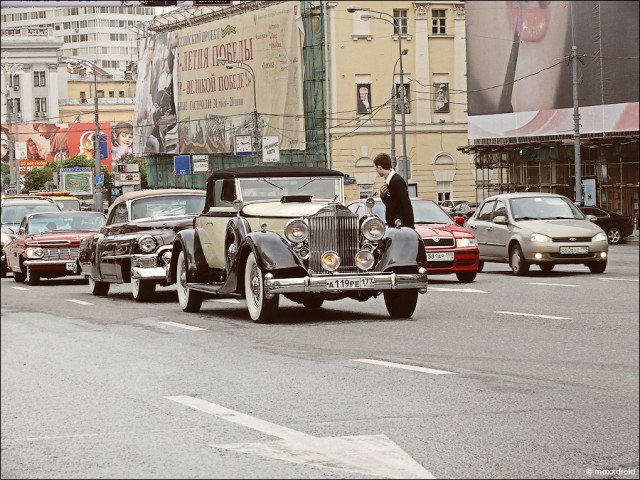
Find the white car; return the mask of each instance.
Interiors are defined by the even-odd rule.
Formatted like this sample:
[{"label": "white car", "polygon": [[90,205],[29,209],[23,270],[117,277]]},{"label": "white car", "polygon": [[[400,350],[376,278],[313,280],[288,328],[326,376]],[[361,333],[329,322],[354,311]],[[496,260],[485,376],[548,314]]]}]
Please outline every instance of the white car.
[{"label": "white car", "polygon": [[606,233],[594,223],[596,216],[585,216],[571,200],[559,194],[532,192],[521,192],[496,195],[485,199],[476,212],[467,222],[466,226],[473,231],[477,238],[480,255],[479,272],[485,262],[509,263],[514,275],[526,275],[531,264],[537,264],[544,272],[549,272],[558,264],[584,264],[594,273],[603,273],[607,267],[608,251],[608,239]]}]

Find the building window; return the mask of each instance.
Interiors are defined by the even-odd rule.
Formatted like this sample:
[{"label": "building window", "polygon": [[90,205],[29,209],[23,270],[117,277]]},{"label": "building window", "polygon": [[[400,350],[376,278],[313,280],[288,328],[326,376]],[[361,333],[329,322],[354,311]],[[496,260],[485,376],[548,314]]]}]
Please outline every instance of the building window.
[{"label": "building window", "polygon": [[46,113],[47,110],[46,105],[46,97],[37,97],[33,100],[35,100],[35,112],[38,113]]},{"label": "building window", "polygon": [[356,84],[357,113],[357,114],[361,115],[370,114],[372,110],[371,89],[371,84]]},{"label": "building window", "polygon": [[45,77],[45,72],[43,71],[34,71],[34,87],[39,87],[39,86],[43,87],[46,86]]},{"label": "building window", "polygon": [[119,91],[119,98],[124,98],[125,96],[125,92],[123,91]]},{"label": "building window", "polygon": [[437,181],[437,200],[439,204],[446,200],[450,200],[452,195],[452,182],[445,182]]},{"label": "building window", "polygon": [[80,102],[83,103],[88,103],[87,100],[86,96],[86,92],[85,91],[81,91],[80,94]]},{"label": "building window", "polygon": [[9,109],[10,113],[21,113],[21,106],[20,99],[18,98],[11,98],[9,104]]},{"label": "building window", "polygon": [[449,98],[448,83],[434,83],[435,93],[435,102],[434,109],[435,113],[449,113]]},{"label": "building window", "polygon": [[97,90],[96,95],[99,98],[104,98],[105,96],[104,91],[102,90]]},{"label": "building window", "polygon": [[446,10],[434,9],[432,12],[432,34],[437,35],[443,35],[447,33],[446,28]]},{"label": "building window", "polygon": [[393,9],[394,25],[394,34],[408,35],[408,10],[404,9]]},{"label": "building window", "polygon": [[109,91],[109,98],[115,98],[115,92],[113,91]]},{"label": "building window", "polygon": [[20,85],[20,76],[16,74],[15,75],[11,75],[9,78],[9,86],[12,87],[19,87]]}]

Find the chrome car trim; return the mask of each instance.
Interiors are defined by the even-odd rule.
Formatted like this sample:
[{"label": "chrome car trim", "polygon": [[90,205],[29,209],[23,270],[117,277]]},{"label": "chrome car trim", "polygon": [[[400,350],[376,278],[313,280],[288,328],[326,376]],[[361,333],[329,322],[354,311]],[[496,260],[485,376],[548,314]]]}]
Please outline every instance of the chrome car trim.
[{"label": "chrome car trim", "polygon": [[426,273],[405,274],[387,273],[389,274],[381,273],[370,275],[325,275],[309,277],[310,276],[291,278],[269,278],[265,276],[264,282],[265,294],[298,293],[341,292],[346,290],[331,290],[326,287],[326,281],[329,279],[345,279],[364,276],[375,279],[375,287],[374,291],[395,290],[400,289],[418,289],[420,294],[426,293],[428,282]]},{"label": "chrome car trim", "polygon": [[65,265],[74,260],[49,260],[36,259],[32,260],[24,260],[23,265],[28,266],[32,266],[39,265],[37,266],[52,265]]}]

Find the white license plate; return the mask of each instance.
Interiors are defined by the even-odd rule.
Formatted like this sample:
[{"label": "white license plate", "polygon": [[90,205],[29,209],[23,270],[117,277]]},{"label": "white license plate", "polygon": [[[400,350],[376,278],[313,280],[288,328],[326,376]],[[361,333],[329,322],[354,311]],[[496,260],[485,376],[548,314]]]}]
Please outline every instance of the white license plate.
[{"label": "white license plate", "polygon": [[453,261],[454,259],[454,252],[427,252],[427,261]]},{"label": "white license plate", "polygon": [[358,289],[370,289],[375,288],[375,279],[368,277],[355,277],[353,278],[346,278],[326,279],[326,285],[327,289],[335,290]]},{"label": "white license plate", "polygon": [[589,250],[588,246],[577,246],[573,247],[560,247],[560,253],[563,254],[585,254],[589,252]]},{"label": "white license plate", "polygon": [[75,271],[76,267],[76,263],[74,262],[67,262],[66,265],[66,269],[70,271]]}]

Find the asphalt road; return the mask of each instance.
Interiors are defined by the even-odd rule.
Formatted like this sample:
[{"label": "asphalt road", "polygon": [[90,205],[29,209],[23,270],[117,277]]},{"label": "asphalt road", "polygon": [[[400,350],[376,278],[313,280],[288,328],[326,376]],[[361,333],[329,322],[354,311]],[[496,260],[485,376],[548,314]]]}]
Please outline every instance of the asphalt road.
[{"label": "asphalt road", "polygon": [[349,300],[329,303],[311,312],[284,299],[277,324],[259,325],[249,321],[244,304],[231,299],[206,301],[197,315],[180,311],[174,287],[160,288],[155,303],[141,304],[133,301],[128,285],[116,286],[106,298],[93,297],[79,278],[45,281],[35,288],[2,278],[1,335],[1,478],[429,478],[638,478],[639,391],[638,330],[638,242],[611,246],[609,266],[605,274],[591,274],[585,266],[562,266],[547,274],[533,266],[529,277],[513,277],[506,265],[488,264],[473,284],[459,284],[453,276],[434,276],[412,319],[390,320],[381,298],[362,303]]}]

